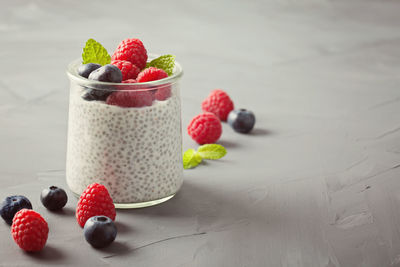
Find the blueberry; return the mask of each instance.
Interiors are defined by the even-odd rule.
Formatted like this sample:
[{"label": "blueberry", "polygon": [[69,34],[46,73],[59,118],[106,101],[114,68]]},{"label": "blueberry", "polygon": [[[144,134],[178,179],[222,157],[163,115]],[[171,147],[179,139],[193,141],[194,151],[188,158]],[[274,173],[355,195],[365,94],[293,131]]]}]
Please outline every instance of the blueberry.
[{"label": "blueberry", "polygon": [[83,94],[82,98],[88,101],[95,101],[93,100],[101,101],[105,101],[107,98],[112,92],[112,91],[104,89],[105,90],[99,89],[97,89],[85,88],[86,92]]},{"label": "blueberry", "polygon": [[87,63],[89,64],[81,65],[78,69],[78,74],[83,77],[87,79],[90,74],[90,73],[97,69],[101,67],[101,65],[100,64],[92,63]]},{"label": "blueberry", "polygon": [[40,199],[42,203],[47,209],[52,210],[58,210],[63,208],[66,204],[68,200],[67,194],[66,193],[63,189],[56,186],[49,186],[51,187],[45,189],[41,192]]},{"label": "blueberry", "polygon": [[18,195],[16,196],[12,196],[6,197],[6,199],[1,203],[0,208],[0,213],[1,217],[5,220],[7,224],[11,225],[15,214],[20,210],[25,208],[26,209],[32,209],[32,205],[31,202],[24,196]]},{"label": "blueberry", "polygon": [[227,120],[229,125],[237,132],[243,133],[247,133],[251,131],[253,129],[255,122],[255,118],[254,113],[245,109],[238,109],[230,112]]},{"label": "blueberry", "polygon": [[107,246],[112,243],[115,239],[117,234],[117,230],[115,225],[113,221],[109,217],[103,216],[96,216],[89,218],[86,222],[84,226],[84,234],[85,238],[89,244],[96,248],[102,248]]},{"label": "blueberry", "polygon": [[90,80],[94,80],[103,82],[107,82],[120,83],[122,80],[122,73],[119,68],[111,64],[107,64],[107,65],[101,67],[91,72],[88,78]]}]

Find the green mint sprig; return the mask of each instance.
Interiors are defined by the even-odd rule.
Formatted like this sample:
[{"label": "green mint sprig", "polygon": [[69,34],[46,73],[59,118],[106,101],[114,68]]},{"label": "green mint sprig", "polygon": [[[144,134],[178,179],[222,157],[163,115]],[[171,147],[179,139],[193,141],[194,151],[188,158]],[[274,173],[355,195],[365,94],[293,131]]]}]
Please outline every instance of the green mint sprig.
[{"label": "green mint sprig", "polygon": [[184,169],[188,169],[196,167],[197,165],[201,163],[202,159],[202,158],[196,151],[192,149],[189,149],[184,153],[183,158],[183,163]]},{"label": "green mint sprig", "polygon": [[209,159],[214,160],[219,159],[225,156],[227,152],[225,148],[221,145],[217,144],[207,144],[199,147],[197,151],[193,149],[189,149],[184,153],[183,158],[183,165],[184,169],[188,169],[193,168],[200,164],[201,163],[203,159]]},{"label": "green mint sprig", "polygon": [[86,43],[85,47],[83,48],[82,59],[82,64],[93,63],[97,63],[101,65],[105,65],[110,63],[111,62],[111,58],[106,49],[98,42],[93,39],[89,39]]},{"label": "green mint sprig", "polygon": [[168,75],[169,76],[173,74],[173,72],[175,64],[175,56],[173,55],[168,55],[170,54],[166,55],[163,55],[155,59],[154,59],[146,64],[146,68],[151,67],[155,67],[164,70]]},{"label": "green mint sprig", "polygon": [[226,155],[227,151],[226,150],[222,145],[214,144],[207,144],[199,147],[197,151],[200,156],[204,159],[209,159],[214,160],[219,159]]}]

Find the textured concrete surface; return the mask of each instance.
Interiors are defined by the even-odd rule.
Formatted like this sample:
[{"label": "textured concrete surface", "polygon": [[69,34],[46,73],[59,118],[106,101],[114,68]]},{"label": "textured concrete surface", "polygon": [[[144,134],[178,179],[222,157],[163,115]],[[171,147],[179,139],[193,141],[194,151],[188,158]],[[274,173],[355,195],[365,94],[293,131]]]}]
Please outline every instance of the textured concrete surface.
[{"label": "textured concrete surface", "polygon": [[[400,2],[394,0],[220,1],[56,1],[19,1],[2,2],[0,13],[0,198],[13,194],[24,194],[32,200],[34,207],[49,221],[50,233],[46,248],[39,254],[24,254],[13,242],[7,225],[0,224],[0,266],[64,265],[83,266],[330,266],[400,266],[400,48]],[[64,186],[68,99],[68,82],[65,72],[67,64],[80,56],[82,46],[90,36],[101,42],[111,51],[125,37],[140,37],[152,53],[174,53],[186,71],[182,83],[183,127],[200,111],[200,102],[213,88],[220,87],[229,92],[237,106],[252,109],[257,115],[257,127],[251,135],[238,135],[225,125],[221,143],[227,147],[228,155],[222,160],[211,162],[185,172],[184,186],[177,196],[163,205],[139,210],[119,211],[117,217],[119,233],[115,243],[107,249],[95,250],[88,246],[74,218],[75,199],[71,195],[67,208],[61,213],[51,214],[42,207],[38,195],[45,186],[54,184]],[[185,133],[184,148],[197,147]]]}]

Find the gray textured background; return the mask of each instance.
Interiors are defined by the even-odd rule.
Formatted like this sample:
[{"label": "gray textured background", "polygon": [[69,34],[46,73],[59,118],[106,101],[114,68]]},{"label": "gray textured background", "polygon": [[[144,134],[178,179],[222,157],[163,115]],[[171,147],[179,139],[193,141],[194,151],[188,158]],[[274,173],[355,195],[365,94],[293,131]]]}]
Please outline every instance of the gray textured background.
[{"label": "gray textured background", "polygon": [[[13,242],[7,226],[0,223],[0,266],[60,264],[82,266],[257,266],[400,266],[400,91],[400,2],[395,0],[231,1],[98,1],[27,1],[2,1],[0,11],[0,198],[13,194],[24,194],[32,200],[34,206],[48,221],[51,230],[46,248],[39,254],[24,254]],[[42,207],[39,200],[39,192],[46,186],[54,184],[64,186],[68,99],[68,81],[64,71],[68,63],[79,56],[86,39],[93,38],[103,43],[111,53],[120,40],[128,37],[140,37],[150,52],[175,54],[185,70],[182,87],[184,129],[192,117],[200,112],[200,101],[214,88],[222,88],[229,92],[237,107],[245,107],[254,111],[257,117],[257,127],[252,135],[238,135],[225,125],[221,143],[227,147],[228,155],[222,160],[211,162],[185,172],[185,183],[180,193],[167,203],[151,208],[118,212],[117,219],[119,234],[115,243],[105,250],[94,250],[87,245],[74,218],[75,199],[71,196],[67,207],[62,213],[51,214]],[[184,149],[197,146],[185,133]]]}]

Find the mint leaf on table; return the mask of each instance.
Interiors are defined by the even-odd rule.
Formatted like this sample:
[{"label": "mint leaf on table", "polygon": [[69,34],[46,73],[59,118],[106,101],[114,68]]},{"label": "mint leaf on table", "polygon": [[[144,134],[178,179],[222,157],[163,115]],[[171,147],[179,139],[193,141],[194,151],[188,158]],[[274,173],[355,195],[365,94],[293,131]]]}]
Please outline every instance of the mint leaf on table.
[{"label": "mint leaf on table", "polygon": [[214,160],[219,159],[225,156],[227,152],[225,148],[221,145],[215,144],[207,144],[200,146],[196,152],[194,149],[189,149],[184,153],[183,158],[183,165],[184,169],[188,169],[193,168],[200,164],[201,163],[203,159],[209,159]]},{"label": "mint leaf on table", "polygon": [[146,64],[146,68],[151,67],[153,67],[164,70],[168,75],[169,76],[173,74],[173,72],[175,64],[175,56],[173,55],[164,55],[154,59]]},{"label": "mint leaf on table", "polygon": [[196,167],[197,165],[201,163],[202,159],[202,158],[196,151],[192,149],[189,149],[184,153],[183,158],[183,165],[184,169],[188,169]]},{"label": "mint leaf on table", "polygon": [[111,62],[111,58],[106,49],[99,43],[93,39],[89,39],[86,43],[85,47],[83,48],[82,59],[82,64],[93,63],[97,63],[101,65],[105,65],[110,63]]},{"label": "mint leaf on table", "polygon": [[221,145],[217,144],[207,144],[199,147],[197,151],[200,156],[204,159],[213,159],[211,160],[219,159],[225,156],[227,152],[225,148]]}]

